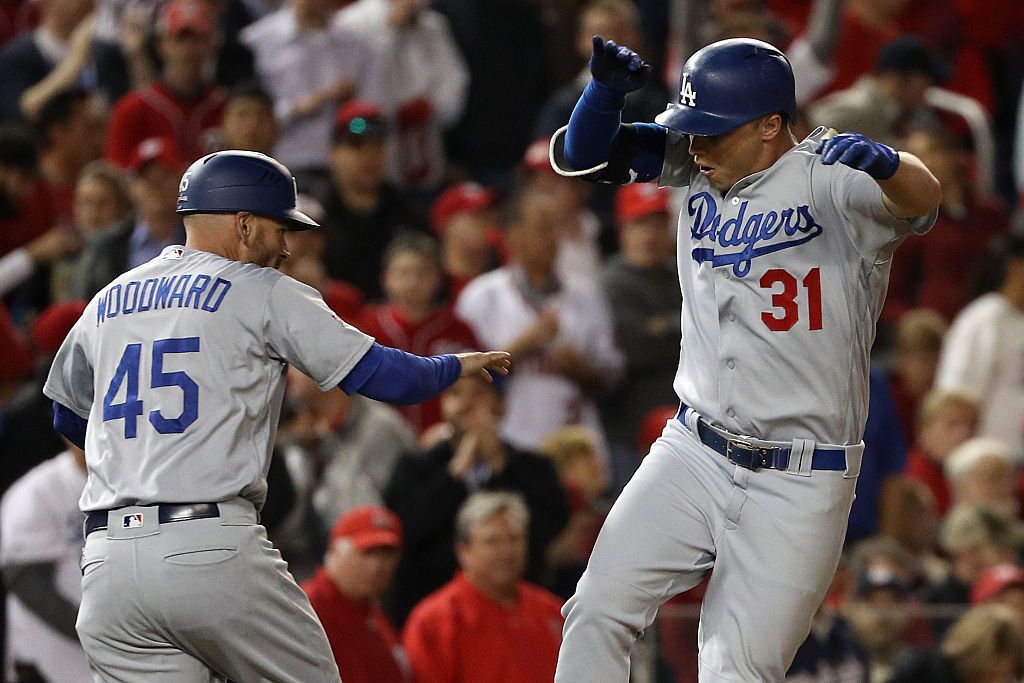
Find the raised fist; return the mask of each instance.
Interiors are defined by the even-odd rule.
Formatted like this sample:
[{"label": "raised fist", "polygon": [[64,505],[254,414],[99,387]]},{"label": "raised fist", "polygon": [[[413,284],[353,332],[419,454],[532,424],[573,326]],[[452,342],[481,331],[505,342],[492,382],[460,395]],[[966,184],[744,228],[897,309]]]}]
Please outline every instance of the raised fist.
[{"label": "raised fist", "polygon": [[589,65],[594,80],[612,90],[624,94],[643,88],[649,80],[653,67],[648,64],[634,51],[624,46],[620,46],[611,40],[606,42],[599,36],[593,36],[593,52]]}]

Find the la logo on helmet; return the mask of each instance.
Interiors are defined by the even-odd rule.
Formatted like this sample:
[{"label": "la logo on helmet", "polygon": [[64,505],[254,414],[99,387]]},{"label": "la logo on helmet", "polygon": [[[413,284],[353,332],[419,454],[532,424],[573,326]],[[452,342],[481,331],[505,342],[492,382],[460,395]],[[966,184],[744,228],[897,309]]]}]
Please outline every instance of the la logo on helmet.
[{"label": "la logo on helmet", "polygon": [[681,77],[680,91],[679,98],[679,103],[691,106],[695,106],[697,93],[696,92],[689,81],[689,73],[684,72]]}]

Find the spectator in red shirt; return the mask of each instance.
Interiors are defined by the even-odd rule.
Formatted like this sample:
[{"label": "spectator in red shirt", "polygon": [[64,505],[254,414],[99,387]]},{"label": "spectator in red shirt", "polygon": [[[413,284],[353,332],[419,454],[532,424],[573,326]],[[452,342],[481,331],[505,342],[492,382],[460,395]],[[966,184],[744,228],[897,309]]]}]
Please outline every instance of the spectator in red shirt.
[{"label": "spectator in red shirt", "polygon": [[973,290],[994,240],[1009,230],[1009,216],[1000,204],[979,195],[972,185],[967,154],[948,131],[939,128],[913,129],[900,147],[918,156],[935,175],[942,185],[942,202],[937,220],[927,240],[908,240],[893,259],[883,318],[891,319],[909,308],[919,307],[933,309],[950,322],[975,295]]},{"label": "spectator in red shirt", "polygon": [[939,514],[944,516],[952,506],[952,496],[944,470],[946,460],[953,451],[975,434],[978,422],[978,404],[974,399],[961,393],[943,390],[932,390],[922,402],[918,420],[918,439],[907,457],[906,472],[910,478],[924,483],[934,495]]},{"label": "spectator in red shirt", "polygon": [[561,601],[551,593],[522,579],[527,555],[526,532],[529,521],[525,503],[515,494],[503,492],[478,492],[469,498],[458,512],[456,550],[461,570],[452,581],[424,599],[412,612],[404,630],[403,639],[417,683],[455,683],[463,681],[485,681],[489,683],[547,683],[553,679],[561,638],[562,618],[559,612]]},{"label": "spectator in red shirt", "polygon": [[495,191],[472,182],[462,182],[448,188],[438,196],[431,208],[430,217],[431,226],[440,239],[444,272],[448,281],[448,294],[454,301],[468,282],[479,275],[500,265],[503,237],[496,224],[493,208],[496,197]]},{"label": "spectator in red shirt", "polygon": [[172,0],[166,7],[158,24],[157,49],[162,62],[162,69],[158,80],[121,98],[114,107],[106,142],[105,158],[118,166],[127,167],[134,151],[143,139],[158,137],[173,140],[179,157],[189,162],[213,150],[226,95],[223,88],[211,85],[206,75],[206,65],[216,52],[215,35],[215,18],[210,8],[201,0]]},{"label": "spectator in red shirt", "polygon": [[[424,234],[408,233],[394,239],[384,251],[382,281],[387,303],[371,308],[360,327],[380,343],[425,356],[466,351],[479,348],[475,335],[465,322],[456,316],[449,302],[439,300],[442,278],[440,251],[434,239]],[[402,407],[401,411],[418,434],[441,421],[440,401],[439,396],[422,404]]]},{"label": "spectator in red shirt", "polygon": [[396,566],[402,542],[402,531],[399,518],[385,508],[374,506],[363,506],[352,509],[338,519],[331,533],[330,542],[322,565],[310,579],[301,585],[325,630],[344,683],[409,683],[412,679],[408,663],[401,648],[396,631],[379,606],[378,598],[389,584]]}]

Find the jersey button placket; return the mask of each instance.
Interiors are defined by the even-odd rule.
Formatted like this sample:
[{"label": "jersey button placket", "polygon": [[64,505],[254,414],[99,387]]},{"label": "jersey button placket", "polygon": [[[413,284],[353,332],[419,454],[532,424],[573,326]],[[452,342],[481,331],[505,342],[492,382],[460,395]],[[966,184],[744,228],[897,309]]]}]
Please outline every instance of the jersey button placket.
[{"label": "jersey button placket", "polygon": [[731,360],[728,360],[726,364],[727,366],[730,370],[735,368],[736,364],[734,360],[730,359]]}]

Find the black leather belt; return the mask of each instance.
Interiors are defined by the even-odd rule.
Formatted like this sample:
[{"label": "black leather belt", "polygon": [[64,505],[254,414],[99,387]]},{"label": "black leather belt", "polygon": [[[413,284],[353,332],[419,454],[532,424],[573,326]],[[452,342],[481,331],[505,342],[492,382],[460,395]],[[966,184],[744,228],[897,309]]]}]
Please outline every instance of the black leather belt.
[{"label": "black leather belt", "polygon": [[[697,437],[707,446],[727,458],[730,462],[746,469],[755,470],[766,468],[771,469],[788,470],[792,448],[780,446],[776,447],[759,446],[741,438],[724,435],[714,428],[703,417],[697,416]],[[812,457],[811,470],[845,471],[847,467],[845,449],[829,448],[815,448]],[[688,406],[682,404],[676,418],[685,425],[684,416]]]},{"label": "black leather belt", "polygon": [[[217,503],[191,503],[189,504],[158,504],[158,520],[160,524],[175,522],[219,517],[220,513]],[[87,514],[84,526],[84,537],[96,531],[108,529],[108,516],[110,512],[117,512],[113,510],[95,511]],[[131,528],[142,523],[141,517],[136,513],[125,513],[120,523],[125,528]],[[119,508],[125,510],[129,508]]]}]

